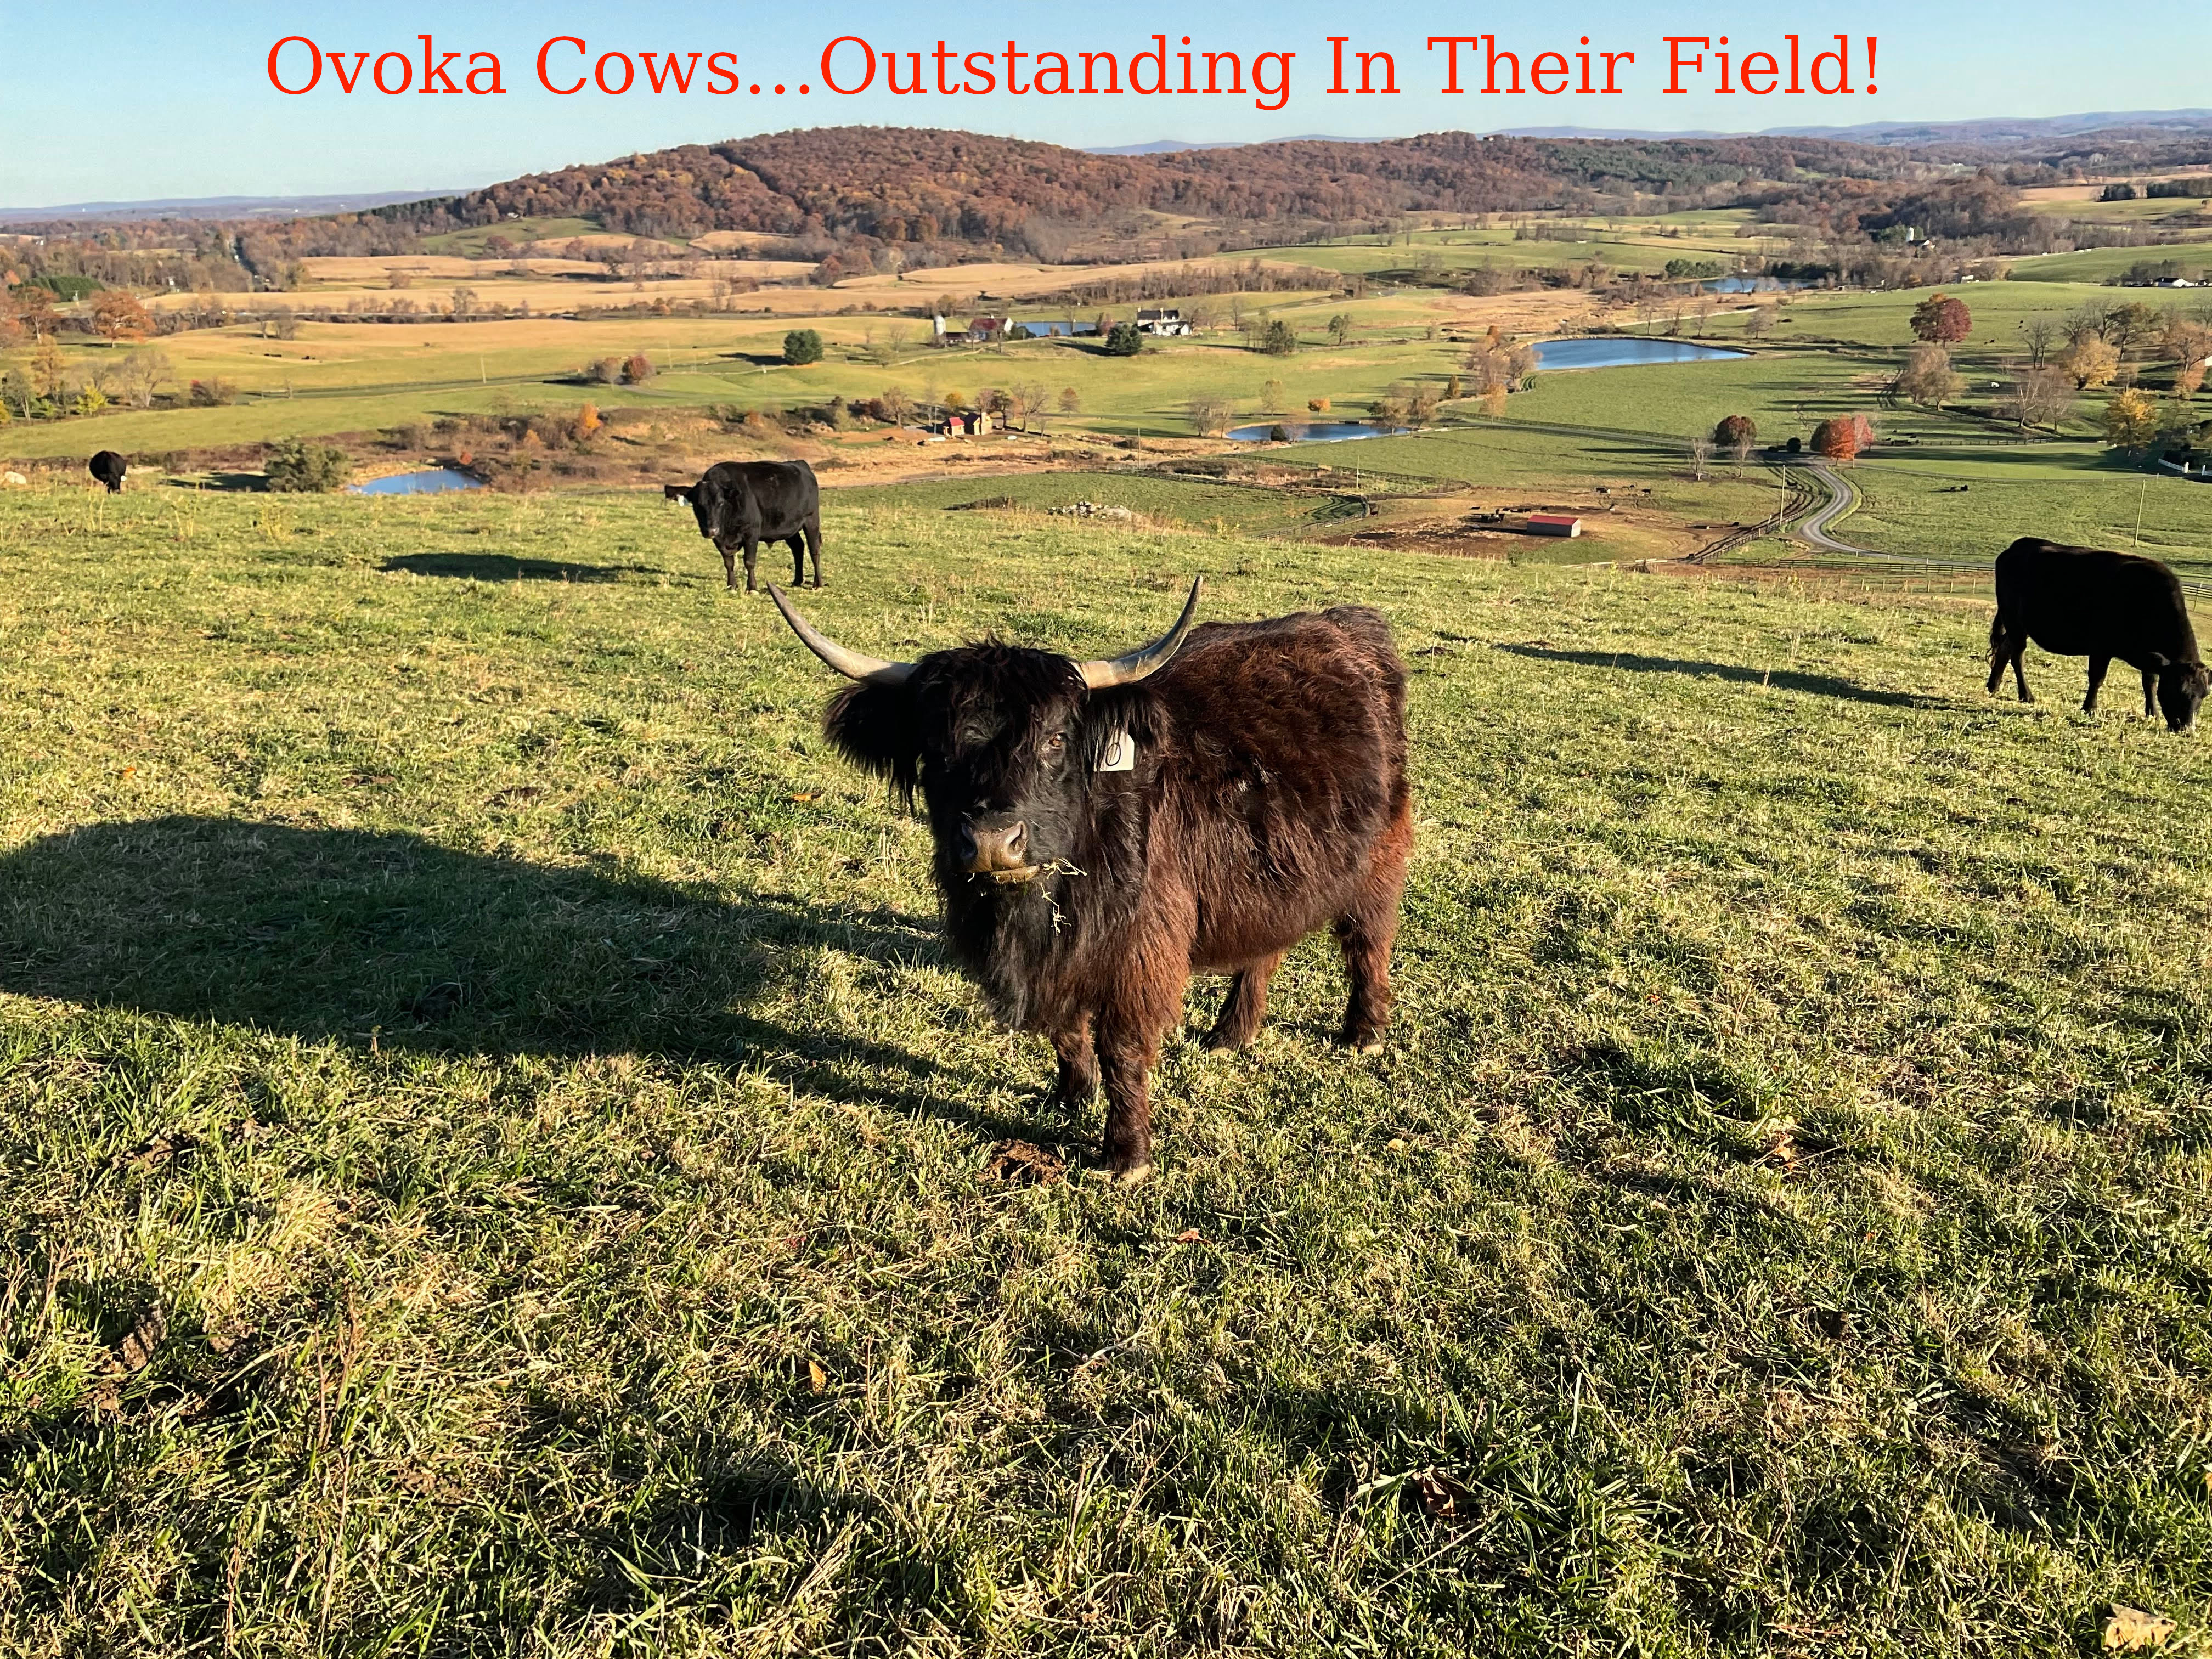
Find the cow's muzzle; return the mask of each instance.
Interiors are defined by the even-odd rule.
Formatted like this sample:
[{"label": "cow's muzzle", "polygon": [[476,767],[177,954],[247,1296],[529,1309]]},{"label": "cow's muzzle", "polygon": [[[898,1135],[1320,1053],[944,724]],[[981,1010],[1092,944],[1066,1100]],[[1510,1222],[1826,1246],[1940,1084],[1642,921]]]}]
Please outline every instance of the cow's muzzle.
[{"label": "cow's muzzle", "polygon": [[1040,872],[1038,865],[1027,861],[1027,831],[1025,823],[1018,820],[1008,824],[986,827],[967,819],[961,823],[957,849],[963,869],[973,874],[988,876],[1001,884],[1014,884],[1031,880]]}]

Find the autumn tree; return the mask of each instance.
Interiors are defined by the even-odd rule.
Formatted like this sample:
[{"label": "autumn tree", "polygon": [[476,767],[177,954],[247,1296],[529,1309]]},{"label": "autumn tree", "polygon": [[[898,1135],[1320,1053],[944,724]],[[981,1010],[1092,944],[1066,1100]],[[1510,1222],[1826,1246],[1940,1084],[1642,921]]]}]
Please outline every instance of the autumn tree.
[{"label": "autumn tree", "polygon": [[1287,401],[1287,390],[1282,380],[1271,378],[1263,383],[1261,398],[1261,408],[1265,413],[1280,413],[1285,409]]},{"label": "autumn tree", "polygon": [[894,426],[904,426],[913,412],[913,406],[906,392],[896,385],[885,389],[877,401],[885,420]]},{"label": "autumn tree", "polygon": [[1964,379],[1953,369],[1948,350],[1940,343],[1928,343],[1914,347],[1894,384],[1896,391],[1919,406],[1939,410],[1945,403],[1955,398],[1964,387]]},{"label": "autumn tree", "polygon": [[1298,343],[1295,329],[1288,321],[1277,319],[1267,321],[1259,334],[1258,349],[1267,356],[1289,356],[1297,350]]},{"label": "autumn tree", "polygon": [[2113,344],[2093,334],[2080,339],[2058,356],[2055,362],[2071,377],[2076,388],[2087,391],[2110,384],[2119,367],[2119,352]]},{"label": "autumn tree", "polygon": [[49,338],[58,327],[58,319],[51,291],[40,286],[27,285],[14,291],[14,304],[22,328],[32,335],[34,341],[43,342]]},{"label": "autumn tree", "polygon": [[1060,412],[1065,416],[1072,416],[1080,414],[1082,406],[1080,394],[1075,387],[1068,386],[1062,389],[1057,400]]},{"label": "autumn tree", "polygon": [[2158,434],[2159,428],[2158,410],[2149,397],[2141,390],[2130,388],[2118,393],[2107,403],[2100,420],[2107,443],[2116,447],[2136,450],[2148,447]]},{"label": "autumn tree", "polygon": [[1915,307],[1909,322],[1915,337],[1925,343],[1948,344],[1966,339],[1972,330],[1972,314],[1965,302],[1937,292]]},{"label": "autumn tree", "polygon": [[622,379],[626,384],[639,385],[652,378],[656,372],[655,366],[644,353],[632,353],[622,364]]},{"label": "autumn tree", "polygon": [[110,343],[124,340],[142,341],[154,331],[153,320],[136,296],[123,289],[106,289],[95,296],[90,311],[94,331]]},{"label": "autumn tree", "polygon": [[1814,452],[1827,459],[1848,463],[1863,451],[1871,436],[1871,425],[1863,415],[1832,418],[1823,422],[1815,428],[1812,444]]},{"label": "autumn tree", "polygon": [[52,399],[60,394],[66,373],[65,362],[57,343],[50,337],[42,339],[30,359],[30,380],[38,397]]},{"label": "autumn tree", "polygon": [[1717,423],[1712,434],[1715,446],[1730,453],[1739,465],[1747,459],[1757,434],[1756,423],[1747,416],[1737,414],[1724,417]]},{"label": "autumn tree", "polygon": [[1328,319],[1327,331],[1333,343],[1341,347],[1348,342],[1353,325],[1352,319],[1346,313],[1335,313]]}]

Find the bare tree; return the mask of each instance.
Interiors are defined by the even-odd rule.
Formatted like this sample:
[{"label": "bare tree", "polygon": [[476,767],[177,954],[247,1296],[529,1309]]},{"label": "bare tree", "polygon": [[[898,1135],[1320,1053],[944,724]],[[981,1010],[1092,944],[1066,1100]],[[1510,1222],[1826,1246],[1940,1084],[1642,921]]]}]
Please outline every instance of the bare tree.
[{"label": "bare tree", "polygon": [[116,381],[125,398],[141,410],[149,408],[161,385],[172,379],[172,365],[165,352],[157,348],[147,348],[131,352],[116,365]]},{"label": "bare tree", "polygon": [[2023,342],[2027,350],[2029,367],[2035,368],[2044,368],[2050,353],[2050,348],[2059,332],[2057,325],[2047,315],[2038,315],[2024,320],[2020,324]]},{"label": "bare tree", "polygon": [[2063,370],[2049,366],[2027,369],[2019,374],[2002,401],[2002,406],[2023,431],[2040,424],[2055,424],[2073,405],[2076,392],[2071,376]]},{"label": "bare tree", "polygon": [[1705,481],[1707,469],[1712,458],[1714,447],[1710,438],[1700,435],[1689,440],[1688,454],[1695,481],[1701,483]]}]

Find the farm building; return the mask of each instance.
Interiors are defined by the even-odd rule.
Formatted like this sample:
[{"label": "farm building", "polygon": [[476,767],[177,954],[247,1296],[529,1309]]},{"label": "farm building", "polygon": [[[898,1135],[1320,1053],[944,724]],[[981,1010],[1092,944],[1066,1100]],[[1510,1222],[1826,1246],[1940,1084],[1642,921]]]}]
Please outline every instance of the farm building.
[{"label": "farm building", "polygon": [[1139,333],[1158,337],[1189,335],[1193,331],[1191,325],[1182,319],[1179,308],[1141,308],[1136,313],[1135,325]]},{"label": "farm building", "polygon": [[1524,523],[1529,534],[1575,538],[1582,535],[1582,520],[1577,516],[1557,514],[1536,514],[1528,515]]},{"label": "farm building", "polygon": [[1069,337],[1084,335],[1095,335],[1097,331],[1096,322],[1080,322],[1071,319],[1015,322],[1012,325],[1009,331],[1012,337],[1030,338]]}]

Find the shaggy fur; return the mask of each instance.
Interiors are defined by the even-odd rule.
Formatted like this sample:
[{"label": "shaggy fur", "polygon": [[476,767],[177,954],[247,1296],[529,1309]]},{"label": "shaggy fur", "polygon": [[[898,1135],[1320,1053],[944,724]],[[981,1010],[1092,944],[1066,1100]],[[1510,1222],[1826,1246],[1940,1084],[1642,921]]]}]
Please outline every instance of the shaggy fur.
[{"label": "shaggy fur", "polygon": [[[1361,607],[1255,623],[1200,626],[1170,663],[1139,684],[1091,693],[1066,658],[989,642],[925,656],[903,686],[855,684],[831,702],[824,729],[842,754],[926,803],[951,949],[1010,1025],[1047,1034],[1060,1060],[1055,1099],[1069,1109],[1085,1107],[1103,1079],[1109,1103],[1103,1146],[1113,1169],[1132,1178],[1150,1167],[1149,1072],[1194,970],[1235,975],[1209,1046],[1241,1048],[1257,1033],[1271,974],[1293,944],[1325,925],[1335,930],[1352,981],[1342,1038],[1363,1050],[1378,1045],[1390,1010],[1389,966],[1413,826],[1406,769],[1405,674],[1382,616]],[[964,839],[1019,822],[1040,876],[1005,886],[965,868]],[[1116,732],[1135,738],[1133,771],[1096,770]]]},{"label": "shaggy fur", "polygon": [[813,559],[815,588],[823,586],[818,483],[810,465],[805,461],[782,462],[723,462],[712,466],[694,485],[664,485],[664,498],[691,505],[702,535],[715,544],[724,561],[727,588],[736,589],[736,556],[742,550],[747,593],[755,592],[758,543],[785,540],[794,557],[793,586],[804,585],[808,553]]},{"label": "shaggy fur", "polygon": [[2165,563],[2137,555],[2057,544],[2023,537],[2000,555],[1996,564],[1997,611],[1991,629],[1989,693],[1996,693],[2008,662],[2021,702],[2032,702],[2021,660],[2030,641],[2053,653],[2089,657],[2085,713],[2094,713],[2101,683],[2114,657],[2140,671],[2147,718],[2162,711],[2172,731],[2188,731],[2212,684],[2212,675],[2201,659],[2179,580]]}]

